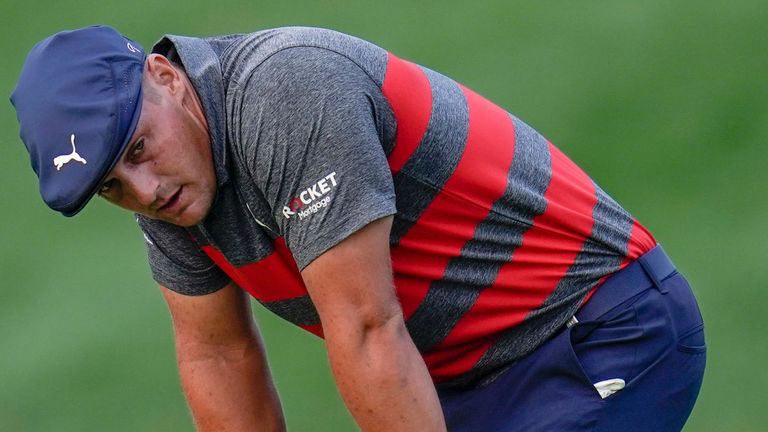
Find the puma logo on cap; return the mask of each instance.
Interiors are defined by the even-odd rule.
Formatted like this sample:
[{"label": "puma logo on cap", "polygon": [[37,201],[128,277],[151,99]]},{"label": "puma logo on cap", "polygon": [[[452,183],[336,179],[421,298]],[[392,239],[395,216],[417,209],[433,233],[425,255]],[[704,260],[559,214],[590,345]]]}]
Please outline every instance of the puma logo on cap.
[{"label": "puma logo on cap", "polygon": [[63,165],[68,163],[73,160],[74,160],[83,164],[87,164],[87,161],[78,154],[76,150],[75,143],[75,134],[71,134],[71,143],[73,151],[69,154],[63,155],[58,156],[53,159],[53,163],[56,167],[57,171],[61,169]]}]

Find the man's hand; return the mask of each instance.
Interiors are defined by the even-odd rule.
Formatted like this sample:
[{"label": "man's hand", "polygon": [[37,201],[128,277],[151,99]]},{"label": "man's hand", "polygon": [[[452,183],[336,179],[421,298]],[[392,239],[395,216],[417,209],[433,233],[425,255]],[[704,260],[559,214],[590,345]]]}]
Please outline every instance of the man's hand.
[{"label": "man's hand", "polygon": [[388,217],[374,222],[363,228],[317,258],[302,273],[307,288],[320,316],[332,369],[341,394],[353,416],[364,431],[445,431],[444,419],[435,388],[423,360],[406,330],[401,310],[394,291],[390,259],[389,238],[392,218]]},{"label": "man's hand", "polygon": [[263,346],[252,320],[250,306],[245,293],[232,282],[224,288],[214,293],[197,297],[180,295],[162,286],[162,291],[170,310],[173,321],[176,343],[177,358],[183,388],[199,431],[285,431],[284,420],[278,397],[273,385],[264,354]]}]

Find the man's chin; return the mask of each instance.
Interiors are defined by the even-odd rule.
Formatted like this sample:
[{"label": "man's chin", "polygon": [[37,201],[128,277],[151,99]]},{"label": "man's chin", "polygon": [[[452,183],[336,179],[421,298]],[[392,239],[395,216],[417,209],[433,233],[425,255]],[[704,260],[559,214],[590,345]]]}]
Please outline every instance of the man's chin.
[{"label": "man's chin", "polygon": [[[186,228],[198,225],[203,222],[212,208],[214,199],[208,199],[204,197],[197,196],[197,197],[182,203],[180,208],[172,210],[176,211],[164,211],[162,210],[154,212],[138,212],[151,219],[162,221],[171,224]],[[190,194],[190,198],[195,196]]]},{"label": "man's chin", "polygon": [[198,200],[182,210],[177,216],[175,221],[168,221],[171,223],[186,228],[198,225],[204,221],[211,209],[213,203],[206,200]]},{"label": "man's chin", "polygon": [[207,215],[207,211],[209,208],[204,212],[191,206],[192,207],[181,210],[178,214],[172,215],[160,213],[149,214],[141,213],[146,217],[182,227],[187,228],[200,224],[204,220]]},{"label": "man's chin", "polygon": [[185,210],[175,217],[168,218],[164,218],[165,221],[172,224],[186,228],[194,226],[200,224],[204,220],[207,213],[200,212],[196,212],[191,209]]}]

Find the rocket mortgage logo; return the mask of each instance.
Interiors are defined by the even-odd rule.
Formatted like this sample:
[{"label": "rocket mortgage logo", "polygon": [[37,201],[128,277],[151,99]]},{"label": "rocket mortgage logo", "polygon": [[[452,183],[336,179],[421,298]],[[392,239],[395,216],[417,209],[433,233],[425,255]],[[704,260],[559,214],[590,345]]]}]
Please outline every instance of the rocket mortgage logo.
[{"label": "rocket mortgage logo", "polygon": [[300,221],[317,212],[321,209],[327,207],[331,199],[328,195],[338,184],[336,177],[336,172],[332,172],[302,191],[290,201],[288,205],[283,207],[283,215],[289,219],[293,216],[298,215]]}]

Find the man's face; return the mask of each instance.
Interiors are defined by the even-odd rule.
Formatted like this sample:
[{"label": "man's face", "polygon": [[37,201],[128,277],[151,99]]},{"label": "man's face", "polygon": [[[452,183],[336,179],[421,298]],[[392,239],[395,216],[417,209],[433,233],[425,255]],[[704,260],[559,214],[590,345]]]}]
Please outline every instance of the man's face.
[{"label": "man's face", "polygon": [[100,189],[99,195],[118,206],[149,217],[182,226],[191,226],[200,222],[207,214],[214,200],[216,191],[216,179],[207,124],[202,109],[193,88],[182,71],[176,69],[163,57],[158,58],[153,55],[148,58],[143,81],[143,102],[137,127],[124,152]]}]

